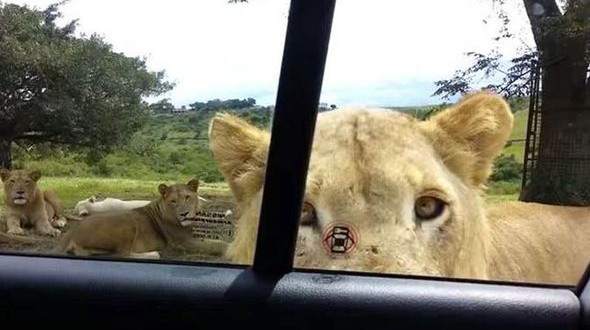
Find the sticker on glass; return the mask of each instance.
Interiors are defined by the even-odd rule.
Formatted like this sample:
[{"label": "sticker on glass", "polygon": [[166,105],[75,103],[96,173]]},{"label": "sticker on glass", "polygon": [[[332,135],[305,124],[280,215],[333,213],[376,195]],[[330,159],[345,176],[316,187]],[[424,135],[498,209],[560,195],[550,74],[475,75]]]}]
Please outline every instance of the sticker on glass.
[{"label": "sticker on glass", "polygon": [[348,224],[333,224],[326,228],[323,237],[323,243],[326,253],[334,255],[346,255],[352,253],[358,245],[358,235],[356,229],[352,226]]}]

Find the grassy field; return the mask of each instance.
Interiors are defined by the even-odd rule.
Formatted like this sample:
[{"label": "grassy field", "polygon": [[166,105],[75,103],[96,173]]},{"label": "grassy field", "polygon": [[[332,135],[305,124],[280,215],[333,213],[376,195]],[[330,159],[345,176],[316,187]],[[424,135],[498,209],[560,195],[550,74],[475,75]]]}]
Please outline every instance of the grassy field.
[{"label": "grassy field", "polygon": [[[19,167],[42,170],[43,176],[39,182],[42,189],[50,189],[56,191],[62,200],[67,213],[71,213],[76,203],[93,195],[99,198],[110,197],[124,199],[155,199],[158,195],[158,184],[163,183],[186,182],[197,176],[202,183],[199,189],[199,194],[209,200],[204,205],[205,211],[235,209],[229,188],[218,172],[206,139],[206,125],[208,118],[196,118],[197,113],[174,116],[164,115],[151,118],[147,125],[126,144],[96,161],[87,161],[83,153],[74,152],[66,149],[40,147],[31,151],[25,151],[15,147],[15,162]],[[518,199],[520,181],[507,181],[491,182],[485,196],[487,203],[493,203]],[[58,240],[51,239],[39,245],[14,244],[10,243],[0,244],[0,250],[35,253],[44,253],[51,250]],[[193,255],[181,254],[162,254],[163,259],[206,261],[221,261],[218,256],[205,255],[201,252]],[[515,124],[511,139],[524,139],[528,111],[518,111],[515,115]],[[503,155],[515,155],[517,162],[522,162],[523,157],[524,143],[517,142],[506,148]],[[61,233],[66,233],[80,223],[71,220]],[[4,199],[3,192],[0,188],[0,219]],[[429,106],[416,109],[416,113],[429,111]],[[5,231],[4,223],[0,220],[0,231]],[[267,118],[263,117],[259,123],[264,123]],[[220,242],[216,242],[211,246],[217,246]]]},{"label": "grassy field", "polygon": [[[133,137],[127,146],[117,150],[99,162],[93,165],[86,164],[78,154],[59,150],[40,150],[32,155],[21,152],[16,148],[15,162],[23,167],[39,169],[46,175],[39,181],[43,188],[56,190],[68,209],[73,208],[76,202],[92,195],[99,197],[112,197],[124,199],[149,199],[157,196],[157,187],[162,180],[175,181],[187,181],[195,175],[205,182],[213,182],[220,181],[222,177],[217,170],[206,140],[206,125],[211,114],[202,118],[195,113],[181,115],[162,115],[151,118],[143,129]],[[490,184],[486,199],[492,202],[515,199],[519,191],[520,182],[495,182]],[[515,113],[515,121],[511,139],[525,139],[528,110],[520,110]],[[199,191],[205,196],[231,196],[226,183],[204,183]],[[505,149],[504,155],[514,155],[517,161],[523,163],[524,142],[516,142]],[[416,107],[415,112],[430,111],[430,107]]]},{"label": "grassy field", "polygon": [[486,194],[485,197],[485,201],[488,203],[496,203],[508,201],[516,201],[518,198],[518,194]]},{"label": "grassy field", "polygon": [[[125,179],[103,178],[77,178],[55,177],[47,177],[41,179],[38,184],[44,189],[51,189],[56,191],[62,200],[64,206],[67,210],[71,210],[79,200],[85,199],[93,195],[97,197],[108,197],[124,199],[152,199],[158,197],[158,192],[157,188],[160,183],[165,183],[170,184],[175,183],[170,181],[154,181]],[[230,197],[230,191],[225,183],[217,183],[213,184],[203,183],[199,189],[199,194],[205,197],[216,196]],[[0,199],[4,200],[3,191],[0,191]]]},{"label": "grassy field", "polygon": [[[528,110],[524,110],[514,113],[514,119],[515,119],[512,133],[510,139],[525,139],[526,135],[527,122],[528,114]],[[514,154],[515,158],[519,163],[523,163],[524,159],[524,148],[525,144],[523,140],[523,142],[515,142],[510,146],[506,148],[504,154],[508,155]]]},{"label": "grassy field", "polygon": [[[40,184],[43,189],[53,189],[57,191],[64,203],[66,214],[71,213],[76,202],[92,195],[107,197],[117,197],[123,199],[151,199],[157,196],[157,186],[162,182],[158,181],[123,179],[97,178],[79,178],[47,177],[40,180]],[[203,184],[199,190],[201,195],[209,200],[204,204],[205,210],[215,211],[236,210],[227,185],[223,183],[218,184]],[[171,260],[211,262],[228,262],[217,254],[222,247],[224,243],[217,241],[211,241],[203,251],[193,253],[179,252],[173,250],[160,252],[162,259]],[[58,242],[58,238],[50,238],[36,244],[27,244],[4,242],[0,244],[0,251],[7,252],[45,254],[53,250]],[[518,194],[510,193],[510,187],[496,186],[490,187],[490,193],[485,198],[488,203],[494,203],[516,199]],[[61,229],[63,234],[79,225],[79,221],[69,221],[66,227]],[[5,221],[0,221],[0,231],[6,232]],[[36,235],[31,229],[29,235]],[[1,190],[0,199],[4,199]]]},{"label": "grassy field", "polygon": [[[61,198],[66,210],[72,210],[78,201],[89,197],[93,195],[97,197],[110,197],[124,199],[152,199],[158,196],[157,188],[161,181],[104,178],[78,178],[48,177],[41,179],[39,183],[42,188],[55,190]],[[517,190],[515,190],[514,185],[492,184],[486,197],[487,202],[496,202],[517,199]],[[231,197],[231,193],[226,183],[217,183],[213,184],[203,183],[199,189],[200,196],[206,197]],[[3,191],[0,191],[0,199],[4,200]],[[164,183],[170,184],[174,182],[166,181]]]}]

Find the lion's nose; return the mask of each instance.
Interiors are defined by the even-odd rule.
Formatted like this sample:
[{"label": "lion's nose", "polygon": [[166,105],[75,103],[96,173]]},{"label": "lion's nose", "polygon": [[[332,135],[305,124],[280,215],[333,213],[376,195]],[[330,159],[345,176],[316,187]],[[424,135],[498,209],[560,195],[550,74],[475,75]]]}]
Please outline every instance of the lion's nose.
[{"label": "lion's nose", "polygon": [[17,194],[21,195],[25,194],[25,191],[17,191]]}]

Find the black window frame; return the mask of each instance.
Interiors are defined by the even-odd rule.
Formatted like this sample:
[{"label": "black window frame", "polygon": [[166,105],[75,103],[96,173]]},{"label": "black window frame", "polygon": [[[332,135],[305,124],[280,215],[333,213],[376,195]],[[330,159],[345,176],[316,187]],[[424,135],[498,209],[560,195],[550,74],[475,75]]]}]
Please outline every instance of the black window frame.
[{"label": "black window frame", "polygon": [[299,220],[335,4],[335,0],[292,0],[290,10],[273,124],[254,263],[252,267],[225,264],[97,258],[89,259],[67,256],[0,253],[0,316],[4,322],[47,322],[52,325],[63,326],[64,319],[91,324],[95,327],[135,328],[160,326],[213,325],[216,329],[266,325],[283,328],[389,329],[398,327],[410,329],[444,328],[461,329],[569,329],[588,328],[590,294],[588,270],[576,288],[526,283],[512,283],[380,274],[293,269],[293,259]]}]

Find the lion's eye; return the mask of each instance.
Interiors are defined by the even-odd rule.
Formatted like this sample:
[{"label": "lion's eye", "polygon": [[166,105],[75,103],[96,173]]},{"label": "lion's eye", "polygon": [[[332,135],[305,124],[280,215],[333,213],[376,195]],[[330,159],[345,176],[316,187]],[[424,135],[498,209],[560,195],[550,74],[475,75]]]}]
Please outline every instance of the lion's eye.
[{"label": "lion's eye", "polygon": [[176,205],[176,200],[171,200],[170,203],[174,205],[175,203]]},{"label": "lion's eye", "polygon": [[15,183],[16,181],[14,179],[10,179],[9,182],[10,183]]},{"label": "lion's eye", "polygon": [[315,209],[310,203],[306,202],[305,202],[303,206],[300,222],[301,225],[306,225],[308,226],[315,225],[318,221]]},{"label": "lion's eye", "polygon": [[443,201],[437,198],[428,196],[424,196],[417,199],[415,203],[414,210],[416,216],[419,220],[426,221],[434,219],[438,217],[446,210],[447,204]]}]

